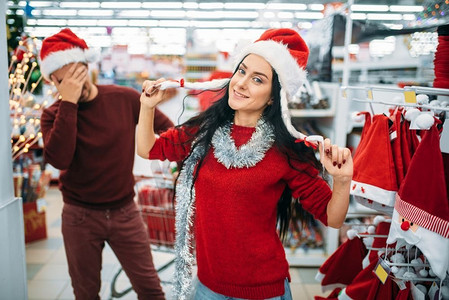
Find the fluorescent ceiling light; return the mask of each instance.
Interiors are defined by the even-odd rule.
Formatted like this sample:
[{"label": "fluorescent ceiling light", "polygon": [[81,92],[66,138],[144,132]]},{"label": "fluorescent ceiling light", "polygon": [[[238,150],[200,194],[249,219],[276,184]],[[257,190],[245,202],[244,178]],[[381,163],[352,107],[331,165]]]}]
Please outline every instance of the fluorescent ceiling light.
[{"label": "fluorescent ceiling light", "polygon": [[143,2],[141,7],[143,8],[147,8],[166,9],[170,9],[168,8],[174,9],[178,9],[183,8],[183,3],[181,2]]},{"label": "fluorescent ceiling light", "polygon": [[118,16],[123,17],[135,18],[148,17],[150,16],[150,11],[148,10],[122,10],[118,12]]},{"label": "fluorescent ceiling light", "polygon": [[152,10],[151,12],[151,16],[154,17],[173,18],[184,18],[186,14],[186,12],[182,10]]},{"label": "fluorescent ceiling light", "polygon": [[305,29],[311,29],[312,27],[312,23],[310,22],[301,22],[297,23],[298,28]]},{"label": "fluorescent ceiling light", "polygon": [[402,15],[400,14],[374,14],[371,13],[367,14],[367,19],[370,20],[402,20]]},{"label": "fluorescent ceiling light", "polygon": [[239,19],[237,18],[249,19],[259,18],[259,13],[254,11],[222,11],[220,12],[223,18],[232,18]]},{"label": "fluorescent ceiling light", "polygon": [[401,24],[387,24],[385,23],[383,24],[391,29],[395,30],[399,30],[403,29],[403,25]]},{"label": "fluorescent ceiling light", "polygon": [[185,2],[184,1],[183,8],[188,9],[197,9],[198,7],[198,3],[194,2]]},{"label": "fluorescent ceiling light", "polygon": [[42,11],[42,14],[46,16],[76,16],[77,14],[77,10],[71,9],[46,9]]},{"label": "fluorescent ceiling light", "polygon": [[256,9],[254,10],[264,9],[266,5],[265,3],[237,3],[228,2],[230,3],[225,3],[224,6],[225,9]]},{"label": "fluorescent ceiling light", "polygon": [[275,18],[275,13],[271,12],[264,12],[263,15],[264,18],[269,19]]},{"label": "fluorescent ceiling light", "polygon": [[322,4],[309,4],[309,9],[311,10],[320,11],[324,10],[324,5]]},{"label": "fluorescent ceiling light", "polygon": [[139,27],[157,27],[159,23],[159,21],[157,20],[129,20],[128,26]]},{"label": "fluorescent ceiling light", "polygon": [[307,5],[303,4],[287,3],[268,3],[266,9],[270,9],[289,10],[305,10],[307,9]]},{"label": "fluorescent ceiling light", "polygon": [[37,26],[66,26],[67,22],[66,20],[56,19],[40,19],[38,20],[37,21]]},{"label": "fluorescent ceiling light", "polygon": [[191,25],[195,27],[204,28],[223,28],[227,27],[236,28],[247,28],[249,27],[251,23],[246,21],[192,21]]},{"label": "fluorescent ceiling light", "polygon": [[424,8],[422,6],[404,5],[390,5],[390,11],[395,12],[419,12],[423,11]]},{"label": "fluorescent ceiling light", "polygon": [[224,3],[220,2],[216,2],[204,3],[205,2],[199,4],[199,6],[200,9],[222,9],[224,7]]},{"label": "fluorescent ceiling light", "polygon": [[280,22],[269,22],[269,27],[272,28],[280,28],[282,27]]},{"label": "fluorescent ceiling light", "polygon": [[[54,5],[55,4],[54,1],[29,1],[29,5],[33,7],[50,7]],[[26,4],[26,3],[24,0],[25,4],[21,6],[25,6]]]},{"label": "fluorescent ceiling light", "polygon": [[264,23],[262,22],[257,21],[253,21],[252,23],[251,21],[251,27],[254,28],[262,28],[264,27]]},{"label": "fluorescent ceiling light", "polygon": [[190,25],[190,21],[186,20],[160,20],[159,22],[159,26],[162,27],[189,27]]},{"label": "fluorescent ceiling light", "polygon": [[278,18],[286,19],[290,19],[294,17],[294,14],[291,12],[278,12],[277,17],[278,15]]},{"label": "fluorescent ceiling light", "polygon": [[295,15],[296,18],[303,19],[322,19],[323,17],[323,13],[319,12],[296,12]]},{"label": "fluorescent ceiling light", "polygon": [[141,2],[102,2],[101,5],[102,8],[122,8],[126,9],[133,8],[141,8]]},{"label": "fluorescent ceiling light", "polygon": [[403,20],[411,21],[416,20],[416,15],[412,14],[403,14]]},{"label": "fluorescent ceiling light", "polygon": [[103,10],[97,9],[99,10],[79,10],[78,13],[79,16],[91,16],[98,17],[111,16],[115,13],[114,12],[113,10]]},{"label": "fluorescent ceiling light", "polygon": [[98,20],[98,26],[127,26],[128,24],[128,20],[123,20],[111,19],[109,20]]},{"label": "fluorescent ceiling light", "polygon": [[389,10],[388,5],[357,5],[355,4],[351,6],[351,10],[354,11],[366,11],[381,12],[385,12]]},{"label": "fluorescent ceiling light", "polygon": [[282,29],[283,28],[291,28],[293,27],[293,23],[289,22],[281,22]]},{"label": "fluorescent ceiling light", "polygon": [[366,20],[366,14],[364,13],[351,13],[351,18],[354,20]]},{"label": "fluorescent ceiling light", "polygon": [[70,21],[69,19],[67,25],[70,26],[96,26],[97,24],[97,20],[79,19],[71,19]]},{"label": "fluorescent ceiling light", "polygon": [[65,2],[65,1],[59,3],[59,7],[64,8],[99,8],[100,6],[100,2]]},{"label": "fluorescent ceiling light", "polygon": [[216,12],[212,13],[209,11],[195,11],[191,10],[186,12],[186,16],[189,18],[196,19],[213,19],[222,18],[221,11]]}]

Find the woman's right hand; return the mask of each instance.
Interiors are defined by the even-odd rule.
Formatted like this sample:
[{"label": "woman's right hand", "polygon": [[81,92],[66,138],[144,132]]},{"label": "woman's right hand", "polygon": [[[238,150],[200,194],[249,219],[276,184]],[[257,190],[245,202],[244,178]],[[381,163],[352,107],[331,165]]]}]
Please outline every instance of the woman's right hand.
[{"label": "woman's right hand", "polygon": [[141,104],[145,107],[150,109],[154,108],[160,103],[167,99],[167,94],[171,94],[170,93],[166,93],[166,90],[160,90],[158,86],[159,83],[166,81],[164,78],[161,78],[156,81],[152,81],[146,80],[143,82],[142,89],[142,93],[140,98]]}]

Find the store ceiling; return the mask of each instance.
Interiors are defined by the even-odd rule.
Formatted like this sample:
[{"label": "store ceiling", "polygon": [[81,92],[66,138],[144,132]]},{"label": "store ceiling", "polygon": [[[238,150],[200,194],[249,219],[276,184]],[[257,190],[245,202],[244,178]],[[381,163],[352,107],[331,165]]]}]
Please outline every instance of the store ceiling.
[{"label": "store ceiling", "polygon": [[[326,13],[340,9],[344,2],[339,6],[334,1],[329,4],[329,0],[274,0],[270,1],[256,0],[236,0],[232,1],[204,0],[135,1],[129,0],[114,1],[110,0],[98,1],[7,1],[7,14],[20,14],[24,16],[26,33],[38,37],[44,37],[54,33],[64,27],[71,27],[76,32],[89,39],[90,43],[97,47],[109,47],[114,44],[140,44],[138,52],[147,51],[149,42],[154,50],[156,45],[165,45],[161,52],[176,49],[175,44],[182,45],[177,52],[182,53],[187,40],[200,36],[205,39],[215,40],[223,45],[217,48],[233,47],[237,40],[244,37],[251,39],[267,28],[289,27],[301,30],[310,28],[315,21],[323,18]],[[353,19],[394,24],[413,21],[416,15],[429,0],[354,0]]]}]

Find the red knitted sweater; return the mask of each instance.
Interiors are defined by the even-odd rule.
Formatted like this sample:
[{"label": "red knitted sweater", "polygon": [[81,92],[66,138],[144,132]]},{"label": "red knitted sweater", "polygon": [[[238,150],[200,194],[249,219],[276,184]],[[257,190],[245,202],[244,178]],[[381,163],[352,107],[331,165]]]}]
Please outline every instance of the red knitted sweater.
[{"label": "red knitted sweater", "polygon": [[[331,190],[325,181],[318,176],[318,171],[305,163],[296,163],[295,167],[306,172],[299,172],[290,167],[285,156],[272,147],[258,164],[251,168],[234,168],[228,169],[216,160],[212,150],[208,153],[200,170],[195,185],[196,200],[195,231],[196,254],[199,280],[210,289],[218,293],[231,297],[250,299],[262,299],[284,295],[284,280],[289,277],[289,267],[284,250],[276,231],[276,211],[277,203],[286,185],[292,189],[294,197],[299,197],[303,207],[327,225],[326,207],[331,197]],[[178,134],[174,129],[170,129],[157,140],[149,155],[149,159],[168,159],[174,161],[182,160],[188,153],[188,147],[179,147],[179,143],[186,138],[186,134]],[[237,147],[247,142],[256,129],[233,125],[232,135]]]}]

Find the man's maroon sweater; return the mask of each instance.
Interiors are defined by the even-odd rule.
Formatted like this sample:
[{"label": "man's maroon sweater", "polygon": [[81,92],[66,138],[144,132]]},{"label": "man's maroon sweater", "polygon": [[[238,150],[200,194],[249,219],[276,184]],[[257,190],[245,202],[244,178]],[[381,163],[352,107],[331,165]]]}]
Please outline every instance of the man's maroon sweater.
[{"label": "man's maroon sweater", "polygon": [[[327,226],[327,205],[331,197],[331,190],[325,181],[318,175],[318,171],[308,164],[295,162],[296,170],[290,167],[284,154],[273,147],[267,151],[263,160],[252,168],[227,168],[215,159],[212,148],[206,156],[195,183],[196,202],[194,203],[196,211],[194,226],[198,275],[199,280],[210,289],[218,293],[231,297],[249,299],[264,299],[284,295],[284,280],[289,277],[289,267],[283,246],[276,231],[276,221],[277,203],[287,184],[295,198],[299,198],[303,207]],[[188,153],[190,147],[180,147],[179,144],[190,138],[187,134],[171,129],[161,135],[149,153],[149,158],[154,159],[181,161]],[[251,137],[255,128],[233,125],[232,136],[237,147],[247,142]]]},{"label": "man's maroon sweater", "polygon": [[[80,206],[96,209],[119,208],[133,200],[134,192],[134,177],[132,172],[135,152],[135,128],[138,121],[140,106],[140,94],[132,88],[112,85],[99,85],[97,97],[91,101],[75,104],[65,101],[58,101],[43,111],[41,118],[41,125],[44,141],[44,160],[60,170],[60,188],[62,192],[64,202]],[[172,122],[162,113],[156,109],[155,116],[155,130],[161,132],[173,126]]]}]

